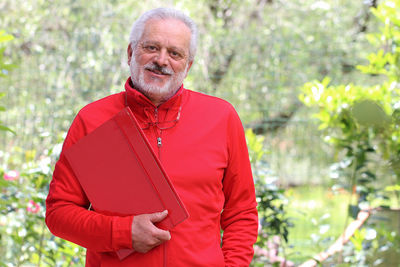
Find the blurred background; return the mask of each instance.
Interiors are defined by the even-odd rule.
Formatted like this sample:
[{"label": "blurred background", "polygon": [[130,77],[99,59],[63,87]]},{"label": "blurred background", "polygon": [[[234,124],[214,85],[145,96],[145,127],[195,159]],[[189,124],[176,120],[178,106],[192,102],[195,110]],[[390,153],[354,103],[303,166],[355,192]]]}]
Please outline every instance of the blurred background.
[{"label": "blurred background", "polygon": [[2,0],[0,4],[0,182],[1,189],[0,210],[0,266],[84,266],[84,249],[52,236],[44,224],[45,200],[52,171],[67,130],[76,113],[86,104],[112,93],[120,92],[129,74],[126,52],[131,24],[147,9],[163,6],[175,7],[185,12],[198,24],[200,36],[196,58],[185,84],[186,88],[224,98],[233,104],[241,117],[246,133],[253,169],[260,215],[260,231],[252,266],[299,266],[329,248],[362,211],[369,216],[334,255],[313,264],[323,266],[399,266],[400,233],[400,95],[400,0],[378,0],[353,1],[341,0],[207,0],[157,1],[91,0]]}]

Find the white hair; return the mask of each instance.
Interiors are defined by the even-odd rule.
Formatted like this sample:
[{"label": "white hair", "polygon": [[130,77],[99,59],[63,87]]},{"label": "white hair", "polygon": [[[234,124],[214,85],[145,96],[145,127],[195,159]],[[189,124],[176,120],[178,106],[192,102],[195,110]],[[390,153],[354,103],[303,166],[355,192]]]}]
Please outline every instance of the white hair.
[{"label": "white hair", "polygon": [[178,20],[182,22],[190,29],[191,33],[191,37],[189,51],[189,61],[193,61],[196,53],[197,47],[197,38],[198,32],[197,27],[194,21],[189,17],[182,12],[178,10],[170,8],[157,8],[146,12],[141,15],[138,20],[134,21],[131,31],[129,40],[132,50],[135,50],[143,34],[144,28],[147,21],[151,19],[174,19]]}]

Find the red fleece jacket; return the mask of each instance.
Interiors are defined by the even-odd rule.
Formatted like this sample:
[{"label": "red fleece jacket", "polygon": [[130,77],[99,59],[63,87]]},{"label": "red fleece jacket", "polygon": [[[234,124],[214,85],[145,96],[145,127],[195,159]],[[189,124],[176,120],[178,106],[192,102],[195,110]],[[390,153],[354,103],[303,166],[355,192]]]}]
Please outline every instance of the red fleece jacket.
[{"label": "red fleece jacket", "polygon": [[[201,266],[248,266],[253,256],[253,246],[257,237],[258,220],[254,186],[242,124],[233,107],[223,100],[181,88],[172,98],[157,108],[144,96],[132,88],[128,79],[125,86],[125,92],[112,95],[85,106],[77,115],[70,128],[63,146],[63,151],[120,111],[126,104],[132,109],[154,150],[159,157],[175,188],[185,205],[190,215],[188,219],[171,230],[171,240],[145,254],[135,253],[122,261],[117,258],[115,251],[124,248],[132,248],[131,226],[133,217],[107,216],[88,209],[90,204],[78,181],[72,172],[62,152],[55,168],[46,203],[46,223],[53,234],[87,248],[86,266],[172,266],[176,267]],[[149,122],[159,121],[159,128]],[[224,236],[221,241],[221,228]]]}]

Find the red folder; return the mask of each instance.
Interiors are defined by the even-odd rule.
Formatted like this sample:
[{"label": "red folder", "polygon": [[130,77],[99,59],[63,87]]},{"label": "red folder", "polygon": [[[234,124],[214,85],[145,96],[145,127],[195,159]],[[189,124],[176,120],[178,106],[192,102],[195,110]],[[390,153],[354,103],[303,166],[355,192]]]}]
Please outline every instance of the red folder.
[{"label": "red folder", "polygon": [[[130,109],[126,107],[112,118],[81,139],[75,144],[67,149],[64,153],[71,167],[92,205],[93,210],[108,215],[134,215],[158,212],[168,209],[168,216],[161,222],[157,226],[163,229],[169,230],[186,219],[188,214],[165,171],[159,161]],[[116,252],[121,260],[133,252],[133,250],[124,249]]]}]

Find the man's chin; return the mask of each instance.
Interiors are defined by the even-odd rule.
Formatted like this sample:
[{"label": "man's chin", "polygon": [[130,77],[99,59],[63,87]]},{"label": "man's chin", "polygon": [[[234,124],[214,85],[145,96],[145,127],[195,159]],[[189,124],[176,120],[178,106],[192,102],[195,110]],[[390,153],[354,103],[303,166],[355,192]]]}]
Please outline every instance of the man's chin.
[{"label": "man's chin", "polygon": [[151,81],[153,82],[147,82],[145,83],[147,88],[151,88],[153,90],[158,92],[163,91],[167,90],[166,89],[165,86],[167,83],[168,82],[159,83],[161,82],[157,82]]},{"label": "man's chin", "polygon": [[180,87],[182,83],[183,79],[183,74],[176,76],[168,76],[166,80],[153,79],[144,73],[140,72],[133,76],[132,77],[132,81],[135,88],[136,89],[146,96],[151,100],[156,99],[162,99],[163,102],[167,100],[175,94]]},{"label": "man's chin", "polygon": [[137,89],[147,96],[151,98],[155,97],[160,98],[167,98],[174,94],[173,90],[171,89],[169,84],[168,83],[162,84],[165,86],[161,86],[157,83],[150,83],[140,84],[140,83],[136,86],[136,90]]}]

